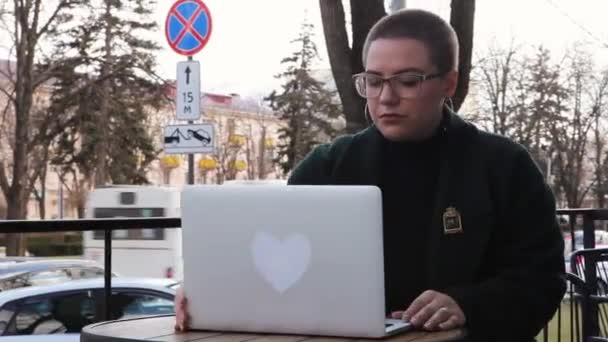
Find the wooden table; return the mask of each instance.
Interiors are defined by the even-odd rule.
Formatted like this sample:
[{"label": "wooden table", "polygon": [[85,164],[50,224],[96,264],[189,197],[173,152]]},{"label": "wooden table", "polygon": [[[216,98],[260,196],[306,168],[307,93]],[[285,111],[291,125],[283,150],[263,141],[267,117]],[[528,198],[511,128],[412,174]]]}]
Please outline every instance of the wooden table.
[{"label": "wooden table", "polygon": [[[193,331],[182,333],[174,332],[175,315],[163,316],[106,322],[90,325],[84,328],[81,334],[81,342],[99,342],[103,341],[112,342],[157,341],[168,342],[184,342],[193,341],[216,342],[309,342],[347,342],[354,341],[353,339],[298,336],[288,335],[256,334],[226,333],[202,331]],[[413,332],[396,335],[379,341],[402,342],[439,342],[456,341],[464,337],[464,333],[461,329],[442,332]]]}]

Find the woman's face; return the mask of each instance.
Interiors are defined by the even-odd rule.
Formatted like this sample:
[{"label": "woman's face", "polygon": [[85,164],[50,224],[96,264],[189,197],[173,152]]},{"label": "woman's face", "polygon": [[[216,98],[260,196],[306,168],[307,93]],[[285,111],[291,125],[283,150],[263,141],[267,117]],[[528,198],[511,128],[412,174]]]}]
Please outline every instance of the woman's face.
[{"label": "woman's face", "polygon": [[422,140],[431,136],[435,131],[441,120],[444,98],[453,96],[456,87],[458,76],[457,72],[452,71],[439,76],[422,81],[419,75],[437,75],[438,71],[432,62],[427,46],[421,41],[405,38],[381,38],[372,42],[368,50],[365,68],[367,74],[377,75],[385,79],[397,75],[392,82],[381,82],[376,78],[368,76],[367,87],[379,90],[377,96],[367,98],[370,114],[375,124],[384,137],[393,141],[409,141]]}]

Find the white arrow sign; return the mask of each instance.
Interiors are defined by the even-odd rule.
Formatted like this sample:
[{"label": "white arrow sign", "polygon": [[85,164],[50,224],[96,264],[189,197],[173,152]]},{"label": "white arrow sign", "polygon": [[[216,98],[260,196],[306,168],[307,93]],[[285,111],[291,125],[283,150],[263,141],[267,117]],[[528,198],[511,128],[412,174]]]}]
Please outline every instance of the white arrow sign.
[{"label": "white arrow sign", "polygon": [[201,153],[210,154],[214,153],[214,147],[215,141],[213,125],[209,123],[204,124],[172,125],[165,127],[164,136],[164,149],[165,153],[170,154]]},{"label": "white arrow sign", "polygon": [[200,116],[200,65],[198,61],[177,62],[177,82],[176,105],[176,117],[180,120],[198,120]]}]

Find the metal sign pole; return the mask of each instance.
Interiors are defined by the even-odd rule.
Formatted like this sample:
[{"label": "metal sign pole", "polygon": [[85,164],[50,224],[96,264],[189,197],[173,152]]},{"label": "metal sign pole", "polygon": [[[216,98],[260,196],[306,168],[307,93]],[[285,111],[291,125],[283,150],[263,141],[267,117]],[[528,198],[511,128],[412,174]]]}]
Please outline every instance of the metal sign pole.
[{"label": "metal sign pole", "polygon": [[210,11],[202,0],[177,0],[168,12],[165,24],[165,35],[170,47],[177,53],[188,57],[187,61],[177,62],[176,97],[176,119],[185,121],[189,124],[170,125],[165,127],[164,136],[164,153],[169,154],[187,154],[188,160],[187,184],[195,184],[194,153],[213,153],[214,139],[214,130],[211,123],[193,123],[200,120],[201,111],[200,106],[201,91],[200,86],[200,63],[193,60],[192,56],[202,50],[209,40],[212,30],[212,20]]},{"label": "metal sign pole", "polygon": [[[188,184],[194,184],[194,154],[190,153],[188,155]],[[188,61],[192,61],[193,57],[192,56],[188,56]],[[188,122],[189,124],[193,124],[193,120],[189,120]],[[196,94],[196,96],[200,97],[200,94]]]}]

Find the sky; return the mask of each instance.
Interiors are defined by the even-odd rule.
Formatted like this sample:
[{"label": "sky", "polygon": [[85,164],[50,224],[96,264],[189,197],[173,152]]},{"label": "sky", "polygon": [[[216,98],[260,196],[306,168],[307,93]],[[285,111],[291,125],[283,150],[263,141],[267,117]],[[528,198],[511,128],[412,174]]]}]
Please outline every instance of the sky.
[{"label": "sky", "polygon": [[[322,29],[318,0],[203,0],[211,11],[213,23],[213,32],[208,45],[193,58],[201,62],[201,84],[203,92],[238,93],[244,96],[261,97],[280,87],[280,81],[273,77],[283,69],[280,63],[281,59],[291,54],[295,48],[290,41],[296,38],[304,20],[315,25],[315,39],[320,55],[316,68],[328,70],[329,66]],[[608,27],[605,23],[605,16],[608,11],[608,0],[477,0],[474,40],[474,55],[482,55],[491,43],[506,46],[513,40],[519,45],[543,45],[550,49],[557,61],[575,41],[586,42],[597,64],[608,66]],[[177,62],[186,59],[171,50],[165,38],[164,30],[165,18],[175,0],[158,0],[153,19],[159,24],[159,31],[151,35],[163,48],[157,53],[158,71],[164,78],[175,79]],[[406,0],[407,7],[430,10],[449,20],[450,0]],[[5,51],[6,37],[0,37],[0,59]]]},{"label": "sky", "polygon": [[[207,46],[193,58],[201,62],[201,82],[203,91],[226,93],[238,93],[249,96],[261,96],[280,86],[280,81],[272,77],[282,70],[281,60],[295,49],[289,42],[298,35],[301,25],[305,20],[315,25],[316,41],[321,57],[317,65],[320,70],[329,68],[323,36],[318,0],[204,0],[213,16],[213,33]],[[542,44],[550,49],[556,57],[563,55],[568,47],[577,41],[586,42],[597,63],[601,65],[608,65],[608,27],[605,23],[605,16],[608,11],[608,0],[477,0],[474,44],[475,54],[482,54],[492,42],[506,46],[513,40],[519,44],[528,45]],[[170,50],[162,32],[157,35],[164,50],[157,55],[161,75],[170,78],[175,78],[175,63],[185,58]],[[407,7],[428,9],[449,20],[450,0],[406,0]],[[162,29],[166,14],[173,3],[173,0],[160,0],[155,14]]]}]

